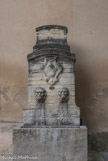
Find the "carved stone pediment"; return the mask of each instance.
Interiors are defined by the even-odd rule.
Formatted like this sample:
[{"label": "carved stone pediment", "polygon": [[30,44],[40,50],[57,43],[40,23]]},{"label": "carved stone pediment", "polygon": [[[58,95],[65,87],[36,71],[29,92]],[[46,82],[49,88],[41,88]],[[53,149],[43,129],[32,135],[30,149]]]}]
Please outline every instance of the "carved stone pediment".
[{"label": "carved stone pediment", "polygon": [[55,83],[59,81],[58,75],[59,77],[59,75],[62,71],[63,67],[59,65],[55,57],[53,59],[49,60],[48,61],[45,57],[44,64],[42,66],[42,68],[41,68],[44,74],[44,80],[46,81],[51,85],[57,84]]}]

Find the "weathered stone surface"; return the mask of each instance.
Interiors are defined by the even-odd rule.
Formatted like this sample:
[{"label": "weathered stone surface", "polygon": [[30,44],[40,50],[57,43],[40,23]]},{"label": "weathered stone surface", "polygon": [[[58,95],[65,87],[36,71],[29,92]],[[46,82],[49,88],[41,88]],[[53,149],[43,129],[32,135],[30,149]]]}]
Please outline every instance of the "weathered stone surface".
[{"label": "weathered stone surface", "polygon": [[50,31],[47,29],[48,30],[44,29],[42,30],[38,32],[37,31],[38,40],[41,41],[39,40],[52,39],[50,38],[57,39],[66,39],[66,35],[64,31],[65,30],[55,29],[51,29]]},{"label": "weathered stone surface", "polygon": [[101,152],[101,154],[103,157],[105,161],[108,161],[108,152]]},{"label": "weathered stone surface", "polygon": [[[0,161],[8,160],[7,161],[13,161],[12,159],[9,159],[10,157],[7,156],[0,156]],[[11,157],[12,158],[12,157]]]},{"label": "weathered stone surface", "polygon": [[[28,106],[24,109],[34,109],[36,106],[36,102],[35,98],[34,93],[35,88],[41,87],[46,89],[47,95],[45,103],[46,108],[50,118],[53,112],[53,114],[57,113],[56,109],[57,110],[60,103],[58,92],[60,89],[60,88],[64,87],[69,89],[69,99],[68,103],[70,108],[72,109],[75,107],[76,107],[76,111],[78,111],[75,102],[75,84],[74,67],[74,63],[72,62],[68,62],[61,59],[57,59],[57,63],[55,60],[55,63],[54,62],[55,58],[51,57],[51,59],[49,56],[48,60],[49,60],[51,64],[52,61],[52,65],[53,67],[53,62],[55,67],[56,65],[56,64],[60,64],[58,66],[62,67],[63,68],[62,72],[60,69],[60,71],[54,67],[54,69],[54,70],[58,70],[57,75],[58,77],[55,76],[54,78],[52,77],[53,75],[51,77],[47,75],[46,78],[42,70],[42,67],[45,63],[45,56],[41,56],[40,55],[41,59],[37,58],[38,59],[33,58],[30,62],[29,60],[29,76],[28,80],[29,85],[28,92]],[[56,83],[53,85],[50,83],[54,81]],[[56,75],[56,72],[53,73],[53,70],[50,72]],[[48,81],[49,82],[45,81],[48,77]],[[50,109],[52,109],[52,110],[50,114]],[[74,116],[74,112],[70,111],[72,112]],[[51,56],[51,53],[48,54]],[[47,72],[45,73],[49,73],[49,74],[51,73]],[[47,60],[46,63],[48,62]],[[58,80],[57,82],[55,81]],[[56,103],[55,101],[56,99]],[[53,105],[53,109],[52,107]],[[60,72],[62,73],[59,73]]]},{"label": "weathered stone surface", "polygon": [[88,144],[89,156],[88,160],[89,159],[88,161],[108,161],[108,132],[102,132],[98,133],[94,133],[88,134]]},{"label": "weathered stone surface", "polygon": [[[87,161],[87,131],[86,127],[82,126],[79,128],[66,127],[62,128],[55,128],[49,127],[51,128],[43,127],[45,128],[38,127],[40,128],[14,128],[13,132],[14,136],[13,134],[14,151],[13,154],[17,156],[19,155],[25,156],[27,156],[38,157],[34,160],[41,161]],[[13,161],[20,161],[17,159]],[[32,161],[30,158],[29,161]]]},{"label": "weathered stone surface", "polygon": [[74,127],[75,126],[79,126],[80,124],[80,118],[78,114],[77,116],[77,112],[75,116],[75,112],[72,116],[72,113],[66,114],[66,117],[64,113],[63,114],[61,109],[60,113],[58,109],[58,113],[54,113],[50,111],[49,112],[49,113],[44,109],[45,107],[41,105],[40,104],[40,108],[38,105],[38,109],[36,109],[24,110],[23,115],[23,122],[25,126],[30,126],[28,127],[35,126],[44,125],[51,126],[55,126],[59,127],[61,125],[70,125]]},{"label": "weathered stone surface", "polygon": [[[75,55],[71,53],[69,49],[65,51],[62,47],[58,48],[58,45],[54,48],[47,45],[51,44],[67,45],[67,36],[66,38],[67,28],[59,26],[45,26],[39,28],[37,34],[37,42],[32,53],[28,55],[29,74],[28,79],[29,88],[28,92],[29,94],[28,105],[24,112],[24,117],[23,126],[19,128],[14,128],[13,133],[13,143],[14,145],[13,154],[19,158],[14,159],[14,161],[25,160],[18,157],[21,156],[27,156],[29,161],[33,160],[28,157],[33,157],[34,160],[43,161],[87,161],[87,131],[86,127],[80,126],[80,109],[76,106],[75,99],[75,75],[74,71]],[[42,48],[41,44],[46,44],[44,43],[48,44]],[[41,48],[39,51],[39,46],[41,46]]]},{"label": "weathered stone surface", "polygon": [[108,152],[101,152],[91,151],[90,153],[89,151],[88,157],[88,161],[108,161]]},{"label": "weathered stone surface", "polygon": [[108,160],[104,160],[103,156],[100,154],[102,153],[92,152],[90,153],[89,153],[88,157],[88,161],[108,161]]},{"label": "weathered stone surface", "polygon": [[[75,77],[72,69],[74,68],[74,64],[72,62],[70,63],[65,61],[61,61],[61,59],[60,58],[58,62],[54,61],[51,57],[51,61],[56,67],[56,63],[61,65],[59,66],[64,68],[63,69],[59,76],[58,81],[51,88],[51,84],[50,84],[46,81],[45,82],[45,77],[43,71],[42,72],[42,67],[45,63],[46,62],[47,64],[47,61],[45,61],[45,57],[41,57],[43,58],[39,60],[39,59],[36,60],[34,59],[29,62],[29,79],[28,77],[29,83],[28,102],[28,106],[24,109],[34,109],[36,106],[36,102],[34,94],[35,89],[41,87],[46,89],[47,95],[45,103],[46,108],[47,112],[46,111],[47,116],[45,117],[50,118],[46,120],[52,120],[53,123],[54,119],[52,116],[52,115],[57,114],[57,111],[60,104],[60,99],[58,93],[61,88],[64,87],[69,89],[69,96],[68,105],[71,110],[72,115],[74,115],[74,117],[72,118],[72,125],[74,125],[74,122],[76,122],[75,126],[79,124],[80,126],[80,122],[79,121],[73,121],[73,120],[79,120],[80,114],[79,110],[76,106],[75,101]],[[52,77],[51,78],[52,80],[56,80]],[[48,78],[48,76],[46,76],[46,80]],[[57,75],[57,77],[59,73],[58,71]],[[77,116],[77,118],[75,119],[75,116]],[[58,68],[57,69],[59,72]],[[67,72],[65,71],[68,70]],[[47,123],[50,124],[52,123]],[[51,65],[53,66],[53,64]],[[56,103],[55,101],[56,99]],[[26,115],[25,113],[24,115]],[[52,72],[53,74],[53,71]],[[30,116],[31,118],[31,115]]]},{"label": "weathered stone surface", "polygon": [[59,83],[59,76],[63,69],[62,65],[61,67],[60,65],[57,61],[56,59],[58,58],[55,57],[50,60],[48,60],[45,58],[42,66],[41,69],[44,75],[44,79],[48,84],[53,85],[55,85],[58,81]]},{"label": "weathered stone surface", "polygon": [[99,133],[92,133],[88,135],[88,140],[89,150],[99,152],[105,152],[103,151],[108,152],[108,132],[101,132]]},{"label": "weathered stone surface", "polygon": [[[13,144],[12,140],[13,134],[12,135],[13,131],[13,127],[20,126],[24,123],[7,122],[2,122],[4,121],[0,122],[0,155],[10,154],[11,153],[12,155],[13,148]],[[1,157],[0,160],[1,161]]]}]

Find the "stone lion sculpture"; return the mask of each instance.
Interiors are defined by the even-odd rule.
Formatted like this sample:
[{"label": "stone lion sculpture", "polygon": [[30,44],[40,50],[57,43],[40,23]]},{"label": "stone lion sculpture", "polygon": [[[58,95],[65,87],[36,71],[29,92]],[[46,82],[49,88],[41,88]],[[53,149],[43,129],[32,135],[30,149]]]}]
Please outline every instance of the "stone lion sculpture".
[{"label": "stone lion sculpture", "polygon": [[34,92],[35,98],[38,103],[44,103],[46,98],[46,90],[45,89],[41,87],[37,87]]},{"label": "stone lion sculpture", "polygon": [[62,87],[59,91],[58,93],[60,98],[60,102],[62,102],[63,103],[68,101],[69,99],[69,89],[65,87]]}]

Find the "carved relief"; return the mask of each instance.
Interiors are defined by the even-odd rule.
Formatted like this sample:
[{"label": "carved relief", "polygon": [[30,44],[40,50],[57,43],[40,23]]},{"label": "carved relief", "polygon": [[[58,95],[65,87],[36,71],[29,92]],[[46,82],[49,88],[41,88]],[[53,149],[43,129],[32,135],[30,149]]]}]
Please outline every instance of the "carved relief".
[{"label": "carved relief", "polygon": [[60,102],[67,102],[69,99],[69,89],[65,87],[62,87],[59,91]]},{"label": "carved relief", "polygon": [[39,103],[41,103],[45,102],[46,96],[46,90],[45,89],[41,87],[37,87],[34,92],[36,101]]},{"label": "carved relief", "polygon": [[45,57],[44,63],[41,69],[42,69],[43,73],[44,73],[44,77],[45,81],[46,81],[51,85],[53,85],[60,80],[58,78],[59,75],[62,71],[62,66],[60,66],[57,62],[55,57],[51,60],[47,60]]},{"label": "carved relief", "polygon": [[69,89],[65,87],[63,87],[59,90],[58,95],[59,93],[60,103],[58,109],[58,124],[61,124],[59,125],[64,124],[68,124],[69,112],[68,102],[69,98]]},{"label": "carved relief", "polygon": [[40,87],[36,88],[34,92],[36,101],[37,101],[36,107],[34,112],[34,116],[35,124],[38,125],[45,125],[46,123],[46,113],[45,104],[46,94],[46,90],[44,88]]}]

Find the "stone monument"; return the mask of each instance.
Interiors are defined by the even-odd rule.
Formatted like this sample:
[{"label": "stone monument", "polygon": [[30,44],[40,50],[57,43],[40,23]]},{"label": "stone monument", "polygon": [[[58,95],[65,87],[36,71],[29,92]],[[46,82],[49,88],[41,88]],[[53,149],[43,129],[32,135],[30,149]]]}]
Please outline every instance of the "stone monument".
[{"label": "stone monument", "polygon": [[43,26],[36,28],[37,39],[37,43],[33,48],[33,52],[27,56],[28,60],[28,106],[24,109],[23,114],[23,127],[18,127],[13,129],[13,153],[16,157],[15,161],[19,161],[20,156],[24,156],[28,157],[28,160],[31,161],[30,157],[34,157],[34,160],[41,161],[87,161],[87,130],[85,126],[80,126],[80,109],[76,106],[75,99],[75,54],[70,52],[70,48],[67,42],[67,27],[55,25],[49,25],[47,26]]}]

